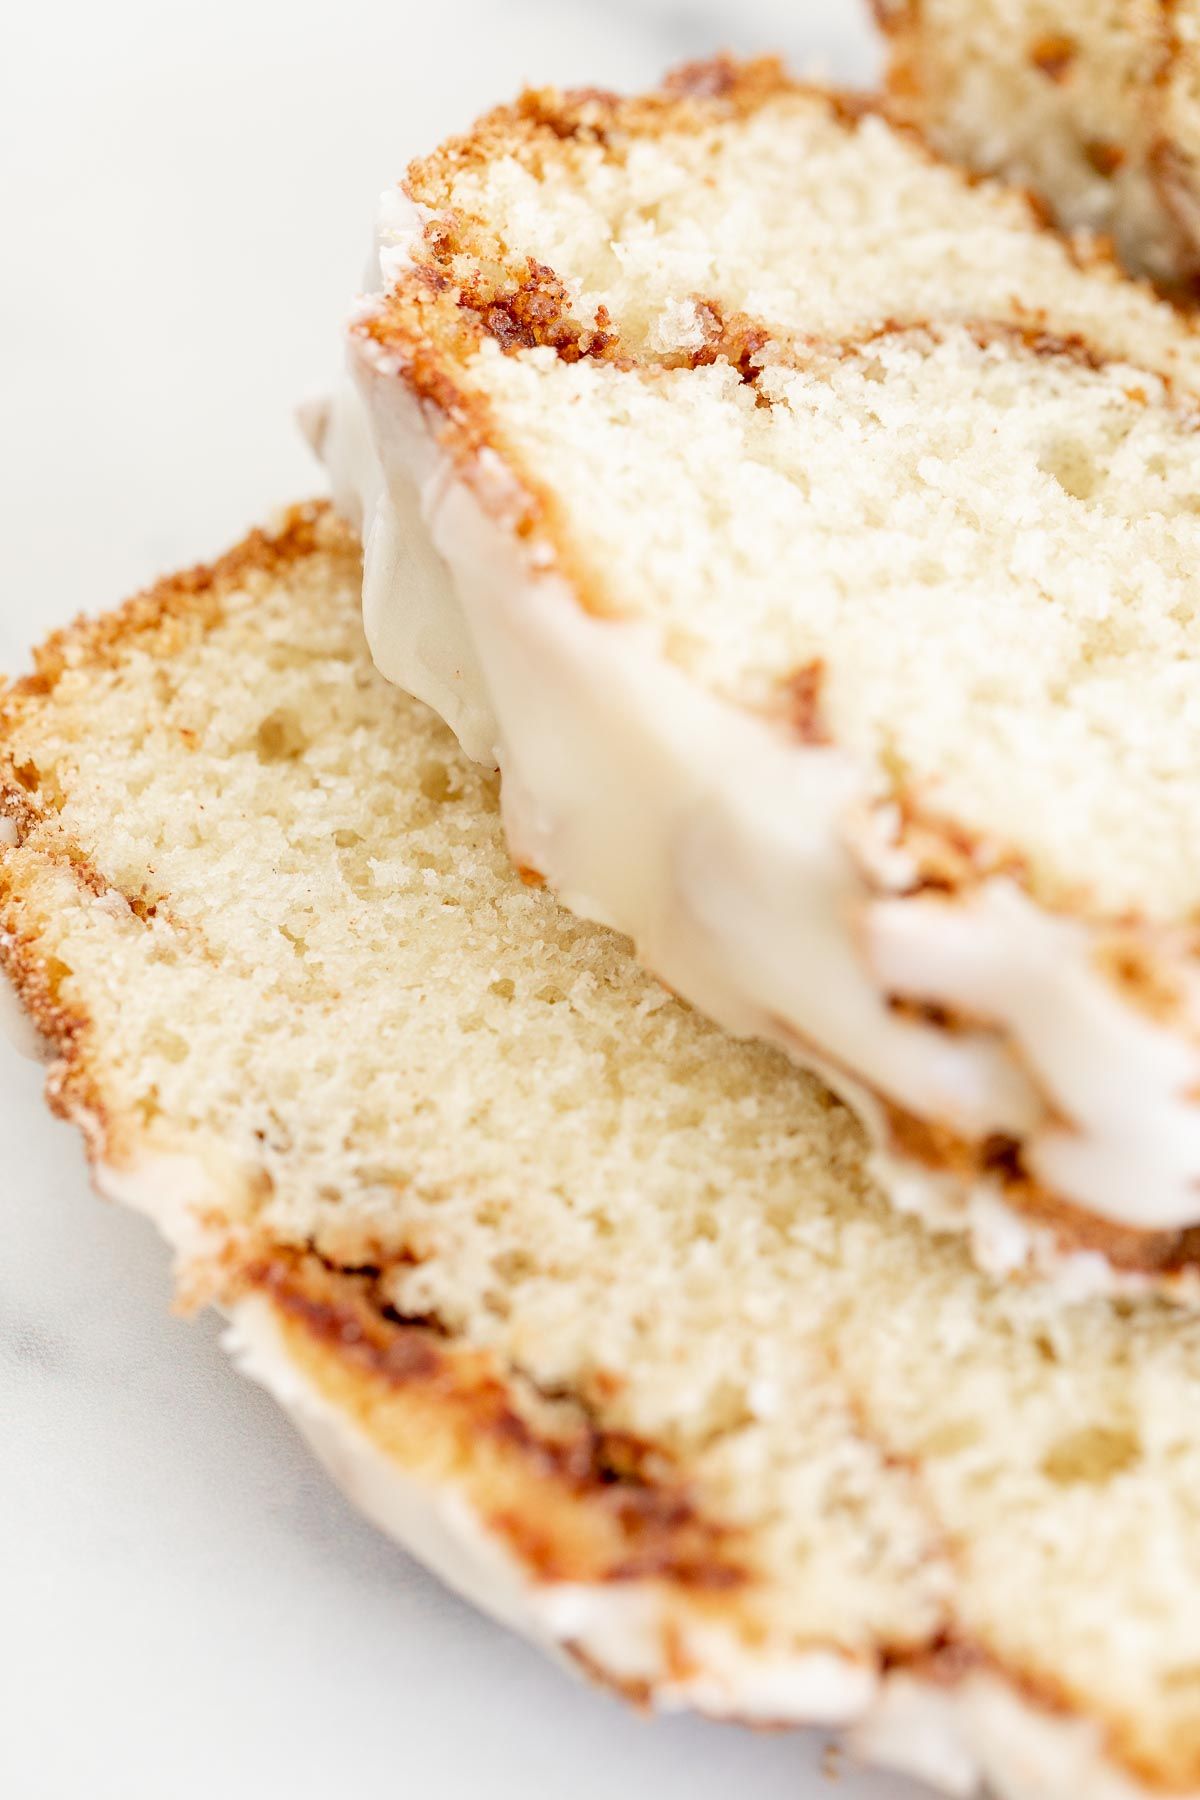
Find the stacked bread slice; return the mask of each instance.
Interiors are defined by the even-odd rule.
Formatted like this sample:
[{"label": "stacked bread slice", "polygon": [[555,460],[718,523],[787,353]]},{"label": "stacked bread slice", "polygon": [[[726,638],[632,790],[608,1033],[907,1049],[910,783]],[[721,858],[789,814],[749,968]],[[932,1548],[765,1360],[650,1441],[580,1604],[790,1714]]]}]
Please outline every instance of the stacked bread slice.
[{"label": "stacked bread slice", "polygon": [[378,677],[361,638],[357,546],[325,509],[307,507],[230,554],[50,643],[3,705],[0,791],[18,841],[3,858],[5,962],[53,1051],[52,1097],[85,1130],[98,1186],[154,1215],[178,1248],[184,1292],[227,1308],[236,1355],[279,1396],[365,1509],[486,1606],[634,1698],[759,1722],[843,1725],[860,1751],[966,1793],[984,1776],[1006,1797],[1200,1792],[1200,1541],[1194,1525],[1200,1456],[1200,1329],[1153,1301],[1061,1307],[1047,1288],[989,1284],[954,1240],[935,1241],[885,1203],[867,1175],[862,1132],[831,1095],[770,1047],[728,1039],[642,973],[623,940],[573,918],[508,864],[493,778],[466,759],[435,716]]},{"label": "stacked bread slice", "polygon": [[1064,223],[1112,233],[1127,261],[1167,282],[1193,285],[1200,274],[1200,9],[1195,0],[1134,0],[1129,4],[1079,5],[1067,0],[876,0],[876,11],[894,41],[890,85],[895,104],[948,153],[978,167],[1029,183],[1046,198]]},{"label": "stacked bread slice", "polygon": [[870,106],[789,82],[775,66],[714,63],[632,103],[598,95],[530,95],[415,167],[381,214],[377,291],[363,302],[350,335],[353,381],[325,440],[337,494],[365,529],[367,626],[380,668],[442,711],[473,755],[499,762],[512,852],[574,908],[630,934],[647,966],[729,1028],[771,1039],[830,1081],[870,1127],[881,1177],[900,1205],[968,1232],[987,1267],[1037,1270],[1070,1287],[1149,1281],[1190,1292],[1200,1236],[1200,993],[1193,922],[1200,897],[1200,743],[1194,700],[1200,656],[1200,445],[1196,409],[1200,339],[1192,322],[1044,223],[1020,194],[963,176]]},{"label": "stacked bread slice", "polygon": [[[338,502],[300,507],[223,558],[53,638],[0,698],[0,955],[49,1049],[51,1101],[83,1129],[98,1187],[152,1215],[176,1249],[182,1297],[224,1309],[236,1357],[277,1395],[360,1506],[478,1602],[631,1699],[756,1723],[837,1725],[859,1753],[966,1796],[982,1782],[1007,1800],[1200,1796],[1200,829],[1200,336],[1191,320],[1115,267],[1094,238],[1058,236],[1029,197],[948,164],[881,105],[718,59],[639,99],[536,91],[416,165],[381,213],[374,282],[350,329],[350,381],[316,429]],[[932,8],[892,19],[912,67],[930,52]]]}]

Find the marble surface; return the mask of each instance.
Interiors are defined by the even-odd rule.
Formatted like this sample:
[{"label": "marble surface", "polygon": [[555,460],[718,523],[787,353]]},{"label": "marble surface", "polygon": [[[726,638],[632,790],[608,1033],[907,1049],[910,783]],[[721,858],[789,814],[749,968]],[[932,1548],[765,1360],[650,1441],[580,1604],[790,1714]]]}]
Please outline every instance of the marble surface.
[{"label": "marble surface", "polygon": [[[172,1318],[167,1255],[144,1223],[91,1197],[77,1140],[41,1106],[41,1072],[0,1041],[0,1141],[6,1246],[0,1262],[0,1794],[8,1800],[208,1800],[211,1795],[331,1800],[361,1783],[444,1795],[711,1798],[737,1791],[765,1800],[827,1793],[820,1741],[800,1735],[752,1735],[691,1720],[645,1721],[578,1685],[456,1600],[352,1514],[264,1395],[227,1365],[215,1321]],[[445,0],[438,6],[215,0],[187,10],[132,0],[96,7],[65,0],[6,19],[0,73],[3,218],[9,279],[0,285],[5,583],[0,612],[0,664],[21,667],[35,638],[81,609],[99,609],[163,570],[214,552],[272,506],[320,486],[290,422],[293,401],[329,378],[339,320],[355,285],[376,193],[418,149],[526,79],[640,85],[671,61],[725,44],[749,50],[777,43],[850,77],[871,69],[865,22],[851,0],[750,0],[740,5],[532,0]],[[844,1772],[840,1800],[899,1799],[903,1783]]]}]

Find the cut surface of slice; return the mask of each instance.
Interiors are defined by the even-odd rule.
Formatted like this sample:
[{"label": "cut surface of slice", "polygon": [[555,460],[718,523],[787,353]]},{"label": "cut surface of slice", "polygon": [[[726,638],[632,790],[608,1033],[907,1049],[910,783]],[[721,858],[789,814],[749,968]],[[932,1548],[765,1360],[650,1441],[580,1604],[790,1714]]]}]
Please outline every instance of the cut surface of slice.
[{"label": "cut surface of slice", "polygon": [[866,1175],[864,1138],[847,1110],[773,1049],[727,1038],[645,976],[620,938],[575,919],[510,869],[492,777],[467,761],[443,725],[375,674],[360,635],[356,546],[326,511],[308,507],[223,560],[52,641],[0,711],[0,792],[19,841],[3,851],[0,948],[54,1055],[51,1097],[84,1128],[98,1185],[155,1216],[179,1249],[182,1292],[227,1307],[238,1356],[282,1398],[359,1504],[482,1603],[636,1698],[743,1719],[844,1725],[861,1750],[965,1793],[981,1775],[1014,1800],[1200,1793],[1199,1322],[1151,1300],[1060,1308],[1044,1288],[990,1284],[953,1240],[934,1241],[885,1203]]},{"label": "cut surface of slice", "polygon": [[976,837],[1020,851],[1032,896],[1054,910],[1084,899],[1111,916],[1134,910],[1163,923],[1188,920],[1200,902],[1200,738],[1194,701],[1200,670],[1200,434],[1194,409],[1170,407],[1160,385],[1125,364],[1096,368],[1071,350],[956,329],[883,333],[851,346],[814,346],[763,367],[750,390],[729,363],[645,378],[592,363],[488,355],[484,380],[497,424],[536,486],[559,501],[597,613],[645,623],[666,658],[721,699],[781,721],[812,742],[840,745]]},{"label": "cut surface of slice", "polygon": [[511,847],[576,910],[630,933],[650,968],[729,1028],[771,1038],[834,1082],[872,1128],[886,1180],[901,1204],[969,1232],[990,1267],[1038,1268],[1074,1284],[1151,1276],[1193,1293],[1200,1203],[1200,997],[1192,929],[1200,894],[1200,718],[1193,700],[1200,649],[1200,359],[1191,321],[1043,225],[1018,192],[965,178],[868,105],[789,83],[775,68],[718,63],[643,101],[534,94],[418,165],[380,214],[379,292],[363,301],[350,334],[353,377],[325,440],[339,502],[365,531],[367,629],[381,670],[442,711],[472,755],[500,762]]},{"label": "cut surface of slice", "polygon": [[1082,8],[1065,0],[876,0],[876,10],[893,46],[889,83],[895,105],[947,152],[973,166],[1029,183],[1066,223],[1111,232],[1128,264],[1170,283],[1195,284],[1200,272],[1200,7],[1192,0],[1108,0]]}]

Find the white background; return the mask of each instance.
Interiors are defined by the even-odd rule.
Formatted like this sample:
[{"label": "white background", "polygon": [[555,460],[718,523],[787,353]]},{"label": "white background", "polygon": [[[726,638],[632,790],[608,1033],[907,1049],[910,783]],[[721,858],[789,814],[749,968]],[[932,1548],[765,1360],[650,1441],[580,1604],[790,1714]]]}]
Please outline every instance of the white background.
[{"label": "white background", "polygon": [[[166,1255],[146,1226],[93,1200],[74,1136],[43,1112],[40,1071],[0,1041],[0,1800],[334,1800],[353,1791],[508,1797],[800,1800],[826,1791],[818,1742],[678,1720],[648,1723],[568,1680],[452,1597],[355,1517],[307,1457],[269,1401],[225,1363],[214,1322],[173,1320]],[[337,363],[338,326],[355,291],[376,194],[419,151],[525,81],[644,86],[671,62],[726,46],[748,51],[781,44],[793,57],[860,80],[873,68],[865,23],[852,0],[765,0],[726,7],[673,0],[427,0],[427,4],[242,0],[29,3],[0,28],[0,502],[4,525],[0,667],[24,667],[32,641],[80,610],[100,610],[168,568],[213,555],[274,506],[321,487],[291,422],[293,403],[327,383]],[[900,1796],[902,1783],[844,1774],[840,1800]]]}]

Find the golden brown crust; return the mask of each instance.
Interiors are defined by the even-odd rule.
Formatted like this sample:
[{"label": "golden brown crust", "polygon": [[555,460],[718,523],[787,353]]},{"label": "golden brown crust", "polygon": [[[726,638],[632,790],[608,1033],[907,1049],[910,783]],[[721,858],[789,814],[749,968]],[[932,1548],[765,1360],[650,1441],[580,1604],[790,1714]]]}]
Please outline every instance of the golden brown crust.
[{"label": "golden brown crust", "polygon": [[357,547],[351,535],[324,501],[297,504],[286,511],[276,529],[258,529],[211,565],[202,564],[166,577],[110,612],[92,619],[82,616],[54,633],[34,651],[35,672],[0,688],[0,738],[7,737],[24,701],[42,701],[52,692],[64,668],[85,663],[98,668],[112,667],[126,654],[131,639],[153,633],[159,654],[170,655],[177,648],[177,631],[207,630],[219,620],[222,599],[247,578],[273,578],[287,567],[318,552],[357,555]]},{"label": "golden brown crust", "polygon": [[[707,61],[687,64],[667,77],[659,91],[629,98],[596,89],[526,91],[515,103],[499,106],[481,117],[468,132],[448,139],[429,156],[412,162],[404,184],[413,201],[438,213],[449,203],[450,189],[464,169],[482,168],[499,156],[510,157],[535,174],[540,174],[547,155],[570,158],[575,148],[602,146],[614,154],[629,140],[699,130],[717,120],[735,121],[750,115],[773,97],[805,90],[790,78],[777,58],[765,57],[747,63],[723,55]],[[858,100],[843,94],[838,103],[856,106]]]},{"label": "golden brown crust", "polygon": [[[523,323],[514,330],[503,317],[531,286],[531,274],[484,218],[464,215],[454,204],[454,188],[465,171],[481,171],[498,158],[513,158],[537,178],[550,160],[582,172],[597,152],[619,161],[628,142],[641,138],[696,134],[747,118],[768,104],[781,101],[817,103],[849,130],[871,116],[884,117],[932,162],[942,163],[917,126],[875,96],[794,80],[776,57],[744,62],[724,55],[702,63],[690,63],[668,75],[659,91],[627,98],[596,90],[535,90],[483,116],[469,132],[446,141],[435,153],[411,164],[403,186],[429,219],[415,254],[414,280],[467,290],[457,303],[477,311],[468,291],[479,270],[463,281],[463,259],[486,266],[501,315],[496,334],[507,349],[529,346]],[[391,320],[393,331],[368,322],[363,331],[407,356],[413,348],[399,312]],[[561,326],[569,303],[565,288],[551,270],[540,269],[533,281],[552,294],[556,326]],[[1014,188],[1011,193],[1027,207],[1031,224],[1050,230],[1043,200]],[[507,297],[494,291],[495,269],[505,269],[511,292]],[[575,321],[567,342],[592,328],[592,321]],[[980,178],[958,169],[959,178],[970,187]],[[553,342],[555,338],[538,333],[532,342]],[[762,330],[761,322],[747,321],[751,329]],[[696,295],[699,305],[715,304]]]},{"label": "golden brown crust", "polygon": [[[0,857],[0,968],[13,987],[32,1025],[53,1057],[46,1084],[46,1100],[57,1116],[73,1120],[86,1115],[90,1162],[105,1154],[113,1134],[105,1105],[86,1061],[86,1048],[91,1022],[85,1013],[64,1003],[60,990],[63,969],[56,959],[43,953],[39,926],[26,918],[19,889],[13,885],[5,858]],[[89,885],[86,875],[80,875],[81,884]]]},{"label": "golden brown crust", "polygon": [[[773,102],[817,103],[849,130],[870,116],[883,117],[932,163],[945,164],[916,124],[876,96],[794,79],[776,57],[743,62],[724,54],[704,62],[689,63],[667,75],[659,91],[625,98],[601,90],[533,90],[483,116],[467,133],[449,139],[432,154],[409,165],[404,190],[429,218],[423,240],[414,253],[418,264],[453,284],[457,259],[475,254],[481,262],[507,267],[511,278],[520,279],[520,264],[486,219],[464,215],[454,204],[454,186],[466,171],[482,171],[499,158],[513,159],[538,178],[550,160],[582,172],[596,152],[620,161],[626,144],[637,139],[695,134],[741,121]],[[1014,187],[1011,194],[1028,208],[1031,224],[1050,230],[1043,199]],[[961,168],[955,171],[966,186],[975,186],[981,178]]]}]

